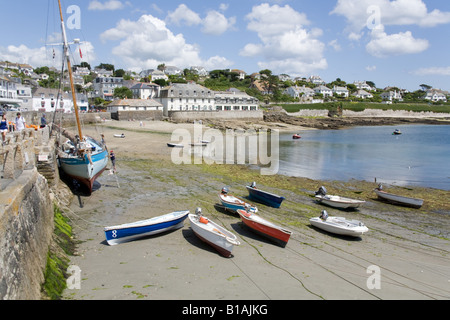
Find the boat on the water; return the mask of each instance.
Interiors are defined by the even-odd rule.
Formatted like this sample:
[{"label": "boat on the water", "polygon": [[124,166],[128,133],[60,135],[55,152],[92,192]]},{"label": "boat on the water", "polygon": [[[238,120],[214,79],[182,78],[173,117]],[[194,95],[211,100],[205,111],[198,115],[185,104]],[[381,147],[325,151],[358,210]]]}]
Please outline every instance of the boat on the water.
[{"label": "boat on the water", "polygon": [[291,137],[294,139],[301,139],[301,136],[299,134],[295,134]]},{"label": "boat on the water", "polygon": [[363,200],[353,199],[339,196],[335,195],[328,195],[326,191],[325,187],[321,186],[317,192],[315,192],[315,199],[319,202],[332,207],[344,209],[353,208],[357,208],[361,205],[365,203],[365,201]]},{"label": "boat on the water", "polygon": [[232,251],[234,247],[240,245],[240,243],[235,235],[211,220],[203,216],[200,208],[197,208],[195,214],[188,214],[192,230],[199,239],[213,247],[216,250],[223,256],[228,258],[232,256]]},{"label": "boat on the water", "polygon": [[173,148],[184,148],[184,145],[183,144],[171,143],[167,143],[167,146]]},{"label": "boat on the water", "polygon": [[246,210],[246,209],[252,212],[257,213],[258,210],[257,207],[251,204],[246,202],[243,200],[228,193],[228,188],[224,187],[219,194],[219,198],[221,202],[225,209],[231,211],[231,212],[235,212],[239,209]]},{"label": "boat on the water", "polygon": [[289,240],[293,232],[281,226],[275,224],[269,221],[254,213],[244,210],[238,209],[237,212],[240,216],[243,223],[253,231],[259,234],[264,237],[269,239],[282,247],[285,247]]},{"label": "boat on the water", "polygon": [[391,134],[396,135],[401,135],[402,133],[399,129],[395,129],[393,133]]},{"label": "boat on the water", "polygon": [[377,195],[379,199],[390,203],[408,207],[416,208],[420,208],[423,204],[424,200],[422,199],[403,196],[390,193],[384,191],[382,185],[380,184],[377,189],[375,187],[374,191]]},{"label": "boat on the water", "polygon": [[[64,134],[65,131],[55,125],[52,127],[56,128],[70,140],[62,145],[62,148],[57,151],[58,155],[58,164],[62,171],[68,176],[74,179],[87,188],[90,195],[93,189],[93,185],[96,180],[106,168],[108,161],[108,153],[105,146],[94,139],[83,135],[79,115],[79,109],[77,104],[75,86],[74,87],[73,73],[70,58],[70,52],[65,29],[65,25],[62,13],[61,5],[61,1],[58,0],[61,24],[62,37],[63,41],[63,50],[68,72],[75,116],[78,135],[74,136],[68,133]],[[74,43],[80,43],[77,39]]]},{"label": "boat on the water", "polygon": [[255,182],[253,182],[250,186],[246,186],[247,189],[249,193],[249,197],[254,200],[261,203],[271,206],[275,208],[280,208],[282,201],[286,199],[285,198],[281,196],[265,191],[262,190],[257,188]]},{"label": "boat on the water", "polygon": [[343,217],[329,217],[326,211],[324,209],[320,217],[315,217],[310,219],[310,223],[315,227],[319,228],[328,232],[340,235],[358,237],[369,231],[369,229],[361,222],[357,220],[349,220]]},{"label": "boat on the water", "polygon": [[157,234],[171,230],[174,230],[183,227],[184,221],[187,217],[190,211],[176,211],[163,215],[144,220],[113,226],[105,227],[104,229],[106,240],[109,245],[114,245],[144,237]]}]

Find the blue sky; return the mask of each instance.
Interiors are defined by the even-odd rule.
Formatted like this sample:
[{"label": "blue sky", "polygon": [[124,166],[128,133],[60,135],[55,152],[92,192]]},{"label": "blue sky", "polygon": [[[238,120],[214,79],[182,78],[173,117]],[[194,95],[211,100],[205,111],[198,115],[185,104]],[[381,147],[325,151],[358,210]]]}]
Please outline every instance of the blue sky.
[{"label": "blue sky", "polygon": [[[450,43],[447,38],[450,31],[450,1],[434,0],[245,0],[191,0],[187,1],[175,0],[156,1],[140,0],[62,0],[69,40],[80,37],[83,60],[95,66],[101,63],[112,63],[117,68],[136,71],[153,68],[162,63],[179,67],[204,66],[207,70],[231,68],[244,70],[249,74],[268,68],[275,74],[288,74],[293,77],[319,75],[328,83],[338,78],[350,83],[357,80],[371,80],[379,87],[396,86],[416,91],[422,83],[450,91]],[[58,67],[60,60],[52,58],[53,47],[45,45],[60,41],[60,28],[56,0],[2,0],[2,18],[0,22],[3,32],[0,44],[0,60],[30,64],[35,67],[46,65]],[[76,63],[81,62],[76,45],[73,54]],[[66,12],[71,5],[76,11]]]}]

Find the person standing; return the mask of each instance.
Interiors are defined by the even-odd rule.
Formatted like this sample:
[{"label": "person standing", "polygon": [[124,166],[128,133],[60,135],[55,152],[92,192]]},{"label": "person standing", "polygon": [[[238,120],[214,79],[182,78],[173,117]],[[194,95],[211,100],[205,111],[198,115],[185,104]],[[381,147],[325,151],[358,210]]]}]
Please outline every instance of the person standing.
[{"label": "person standing", "polygon": [[113,168],[113,172],[116,173],[115,160],[115,155],[113,150],[111,150],[110,153],[110,158]]},{"label": "person standing", "polygon": [[46,118],[46,114],[44,113],[43,112],[41,119],[41,123],[40,128],[42,128],[46,127],[47,122]]},{"label": "person standing", "polygon": [[26,122],[23,117],[22,118],[20,111],[18,114],[17,112],[17,116],[15,120],[16,130],[19,131],[23,131],[21,130],[25,129],[25,124]]},{"label": "person standing", "polygon": [[4,145],[6,141],[6,134],[8,131],[8,123],[6,118],[6,114],[3,114],[0,123],[0,130],[2,137],[2,145]]}]

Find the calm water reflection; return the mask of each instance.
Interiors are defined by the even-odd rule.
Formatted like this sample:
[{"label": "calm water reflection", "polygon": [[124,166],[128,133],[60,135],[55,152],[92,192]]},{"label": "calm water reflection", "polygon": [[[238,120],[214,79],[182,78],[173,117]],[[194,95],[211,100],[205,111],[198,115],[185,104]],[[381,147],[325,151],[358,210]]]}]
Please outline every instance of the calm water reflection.
[{"label": "calm water reflection", "polygon": [[[399,185],[418,185],[450,190],[450,126],[411,125],[399,126],[358,127],[344,130],[315,130],[301,131],[301,140],[292,140],[292,134],[280,134],[280,165],[279,174],[304,177],[322,180],[340,180],[345,181],[353,179],[372,181],[376,178],[378,182],[382,182]],[[396,128],[402,131],[403,135],[391,135]]]}]

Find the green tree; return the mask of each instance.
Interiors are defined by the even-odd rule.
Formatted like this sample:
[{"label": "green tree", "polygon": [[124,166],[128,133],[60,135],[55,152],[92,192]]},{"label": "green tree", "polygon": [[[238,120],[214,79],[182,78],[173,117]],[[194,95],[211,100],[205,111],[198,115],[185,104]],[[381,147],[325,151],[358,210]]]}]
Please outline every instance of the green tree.
[{"label": "green tree", "polygon": [[125,98],[130,99],[132,99],[133,95],[132,91],[129,88],[125,87],[119,87],[114,90],[114,95],[113,93],[114,98],[125,99]]}]

